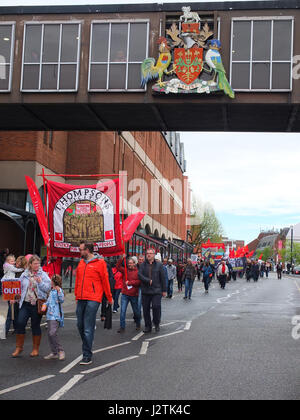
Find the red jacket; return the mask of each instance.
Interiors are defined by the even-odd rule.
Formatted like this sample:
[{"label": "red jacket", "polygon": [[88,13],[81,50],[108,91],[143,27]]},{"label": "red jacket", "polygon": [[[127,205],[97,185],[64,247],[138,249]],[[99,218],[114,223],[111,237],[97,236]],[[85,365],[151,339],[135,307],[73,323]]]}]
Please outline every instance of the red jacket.
[{"label": "red jacket", "polygon": [[47,263],[47,264],[42,267],[44,272],[48,273],[49,278],[51,279],[54,274],[56,274],[60,275],[61,273],[62,262],[62,258],[58,257],[55,261]]},{"label": "red jacket", "polygon": [[118,268],[114,267],[112,270],[115,280],[115,285],[114,289],[122,289],[123,285],[123,276],[121,272],[116,269]]},{"label": "red jacket", "polygon": [[78,265],[77,269],[75,287],[75,294],[76,300],[85,300],[96,301],[100,303],[102,302],[103,293],[104,293],[109,303],[112,303],[112,297],[107,269],[104,259],[99,259],[95,257],[95,258],[87,262],[83,259],[81,259]]},{"label": "red jacket", "polygon": [[[117,264],[116,266],[117,270],[121,272],[123,275],[123,283],[122,294],[129,296],[138,297],[139,293],[139,289],[141,284],[141,282],[138,277],[138,270],[136,267],[132,270],[127,269],[127,276],[128,286],[126,283],[125,269],[122,265],[122,259],[120,259]],[[129,285],[129,290],[128,288]]]}]

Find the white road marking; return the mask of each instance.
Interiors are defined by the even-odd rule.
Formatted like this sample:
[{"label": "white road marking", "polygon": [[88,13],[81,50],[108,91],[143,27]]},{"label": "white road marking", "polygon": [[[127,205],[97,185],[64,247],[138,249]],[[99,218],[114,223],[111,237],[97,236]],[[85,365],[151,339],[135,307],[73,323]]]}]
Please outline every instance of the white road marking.
[{"label": "white road marking", "polygon": [[65,386],[64,386],[49,398],[48,400],[58,400],[65,394],[75,385],[85,376],[83,375],[75,375],[70,381],[69,380]]},{"label": "white road marking", "polygon": [[[66,373],[68,372],[76,365],[82,360],[82,355],[81,355],[78,357],[72,362],[60,371],[60,373]],[[125,345],[130,344],[130,342],[125,342],[116,345],[103,348],[93,351],[93,355],[94,354],[108,350]]]},{"label": "white road marking", "polygon": [[83,374],[87,374],[95,372],[99,370],[103,370],[104,369],[121,363],[132,360],[139,357],[140,356],[132,356],[127,358],[115,361],[101,366],[88,370],[81,372]]},{"label": "white road marking", "polygon": [[147,339],[146,341],[151,341],[156,340],[161,338],[165,338],[165,337],[177,334],[184,332],[185,331],[181,330],[179,331],[175,331],[175,332],[163,335],[162,335],[155,337]]},{"label": "white road marking", "polygon": [[174,320],[173,322],[169,322],[165,324],[162,324],[159,326],[163,327],[171,325],[175,323]]},{"label": "white road marking", "polygon": [[131,342],[126,342],[122,343],[115,345],[103,348],[93,351],[93,354],[97,354],[97,353],[112,349],[118,347],[123,346],[129,344],[131,344]]},{"label": "white road marking", "polygon": [[33,384],[41,382],[49,379],[55,377],[55,375],[47,375],[49,376],[42,377],[35,380],[30,381],[14,386],[0,391],[0,395],[2,395],[16,390],[24,387],[29,386]]},{"label": "white road marking", "polygon": [[141,332],[134,337],[133,336],[132,341],[136,341],[144,335],[144,332],[143,331]]},{"label": "white road marking", "polygon": [[147,354],[148,346],[149,346],[149,342],[148,341],[144,341],[142,344],[142,346],[139,354],[141,355],[145,355]]},{"label": "white road marking", "polygon": [[189,330],[191,327],[192,322],[191,324],[191,322],[187,322],[184,328],[184,330]]}]

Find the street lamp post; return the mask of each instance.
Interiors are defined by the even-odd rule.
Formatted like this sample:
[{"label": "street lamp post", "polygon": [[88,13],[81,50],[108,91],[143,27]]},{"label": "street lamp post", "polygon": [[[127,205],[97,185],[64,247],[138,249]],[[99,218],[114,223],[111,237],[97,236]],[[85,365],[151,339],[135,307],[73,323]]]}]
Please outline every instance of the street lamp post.
[{"label": "street lamp post", "polygon": [[291,226],[291,267],[293,263],[293,226]]}]

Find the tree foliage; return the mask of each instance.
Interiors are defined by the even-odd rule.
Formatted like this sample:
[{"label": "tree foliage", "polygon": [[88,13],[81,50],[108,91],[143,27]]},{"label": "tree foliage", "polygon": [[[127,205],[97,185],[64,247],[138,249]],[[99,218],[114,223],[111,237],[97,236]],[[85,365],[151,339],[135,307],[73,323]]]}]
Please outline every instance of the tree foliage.
[{"label": "tree foliage", "polygon": [[293,247],[291,247],[291,241],[287,241],[286,243],[286,247],[280,251],[279,251],[282,258],[282,261],[286,263],[290,262],[293,260],[294,265],[300,265],[300,243],[296,243],[296,242],[293,243]]},{"label": "tree foliage", "polygon": [[256,258],[259,258],[262,253],[262,260],[265,261],[266,261],[271,258],[274,257],[275,251],[270,247],[266,247],[263,249],[257,249],[256,252]]},{"label": "tree foliage", "polygon": [[191,230],[191,241],[196,247],[200,247],[202,243],[206,243],[209,239],[213,242],[221,242],[223,233],[223,228],[220,221],[219,221],[211,204],[207,203],[202,203],[200,199],[194,196],[192,201]]}]

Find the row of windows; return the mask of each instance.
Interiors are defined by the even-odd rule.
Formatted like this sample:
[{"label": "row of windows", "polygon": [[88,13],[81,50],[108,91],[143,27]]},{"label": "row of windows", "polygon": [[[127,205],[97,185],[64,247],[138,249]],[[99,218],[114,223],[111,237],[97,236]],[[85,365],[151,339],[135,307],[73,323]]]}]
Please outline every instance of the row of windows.
[{"label": "row of windows", "polygon": [[[292,70],[294,19],[287,17],[275,18],[233,18],[232,23],[230,73],[230,82],[234,90],[249,91],[288,91],[292,89]],[[35,92],[78,91],[78,85],[80,54],[81,22],[25,23],[23,48],[21,86],[22,92]],[[140,65],[148,55],[149,21],[101,21],[92,23],[91,30],[88,87],[88,91],[140,91]],[[15,23],[0,24],[0,91],[11,91],[11,86]]]}]

